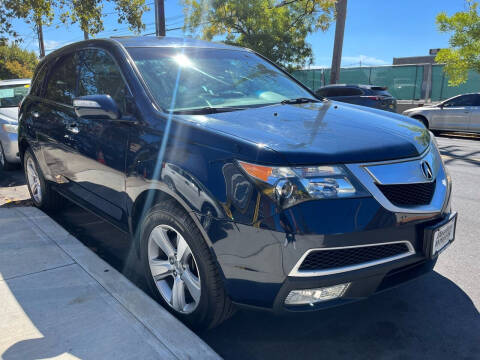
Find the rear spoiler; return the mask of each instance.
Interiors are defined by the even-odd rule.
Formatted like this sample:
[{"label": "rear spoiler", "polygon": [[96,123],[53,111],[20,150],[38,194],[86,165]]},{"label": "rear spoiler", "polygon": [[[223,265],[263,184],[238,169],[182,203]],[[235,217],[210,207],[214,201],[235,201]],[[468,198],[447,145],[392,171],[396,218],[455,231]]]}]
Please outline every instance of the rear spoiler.
[{"label": "rear spoiler", "polygon": [[388,89],[388,87],[380,86],[372,86],[371,89],[372,90],[384,91]]}]

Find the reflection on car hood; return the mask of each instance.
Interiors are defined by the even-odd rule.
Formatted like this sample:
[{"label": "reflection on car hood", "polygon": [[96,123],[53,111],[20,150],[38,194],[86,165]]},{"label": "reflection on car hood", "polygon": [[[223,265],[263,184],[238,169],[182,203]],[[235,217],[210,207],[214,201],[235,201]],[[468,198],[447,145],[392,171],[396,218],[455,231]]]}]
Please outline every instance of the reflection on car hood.
[{"label": "reflection on car hood", "polygon": [[349,163],[370,162],[418,156],[428,147],[430,140],[429,132],[416,121],[404,116],[370,108],[331,101],[294,105],[276,105],[202,116],[189,116],[188,120],[196,122],[210,129],[232,135],[255,143],[264,145],[281,154],[285,160],[291,164]]},{"label": "reflection on car hood", "polygon": [[18,121],[18,107],[10,107],[6,108],[0,108],[0,118],[13,122],[13,121],[16,122]]}]

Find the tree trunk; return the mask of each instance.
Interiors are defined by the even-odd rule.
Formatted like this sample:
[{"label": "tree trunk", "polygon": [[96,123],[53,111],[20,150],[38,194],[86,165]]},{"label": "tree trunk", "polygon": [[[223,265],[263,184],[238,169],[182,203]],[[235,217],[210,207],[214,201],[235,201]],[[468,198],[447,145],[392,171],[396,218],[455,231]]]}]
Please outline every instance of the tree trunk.
[{"label": "tree trunk", "polygon": [[40,58],[42,58],[45,56],[45,52],[43,36],[43,32],[41,20],[37,20],[36,25],[38,38]]},{"label": "tree trunk", "polygon": [[338,0],[336,4],[336,20],[335,35],[333,55],[332,61],[331,72],[331,76],[330,83],[335,84],[339,81],[342,53],[344,34],[346,16],[347,6],[347,0]]},{"label": "tree trunk", "polygon": [[88,40],[89,38],[89,33],[86,31],[84,31],[84,40]]}]

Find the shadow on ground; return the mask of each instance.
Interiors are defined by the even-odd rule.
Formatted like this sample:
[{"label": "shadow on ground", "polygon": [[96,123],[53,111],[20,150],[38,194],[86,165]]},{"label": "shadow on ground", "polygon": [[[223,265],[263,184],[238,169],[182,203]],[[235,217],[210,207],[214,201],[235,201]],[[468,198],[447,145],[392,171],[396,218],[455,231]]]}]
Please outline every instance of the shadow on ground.
[{"label": "shadow on ground", "polygon": [[[335,359],[475,359],[480,352],[480,316],[470,298],[452,282],[435,271],[405,285],[378,295],[370,299],[352,304],[319,312],[278,317],[262,312],[242,311],[216,329],[200,332],[199,336],[225,359],[295,359],[310,358]],[[145,290],[145,286],[135,267],[135,256],[125,235],[96,217],[71,204],[62,214],[50,214],[53,218],[108,262]]]}]

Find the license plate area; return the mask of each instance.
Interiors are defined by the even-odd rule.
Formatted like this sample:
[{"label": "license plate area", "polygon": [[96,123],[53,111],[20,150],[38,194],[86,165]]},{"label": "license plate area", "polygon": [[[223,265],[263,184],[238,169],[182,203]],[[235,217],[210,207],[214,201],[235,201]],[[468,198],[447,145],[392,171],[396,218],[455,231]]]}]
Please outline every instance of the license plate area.
[{"label": "license plate area", "polygon": [[429,227],[425,229],[424,240],[424,247],[425,255],[432,258],[436,257],[454,241],[455,237],[457,214],[455,213],[448,218],[439,224]]}]

